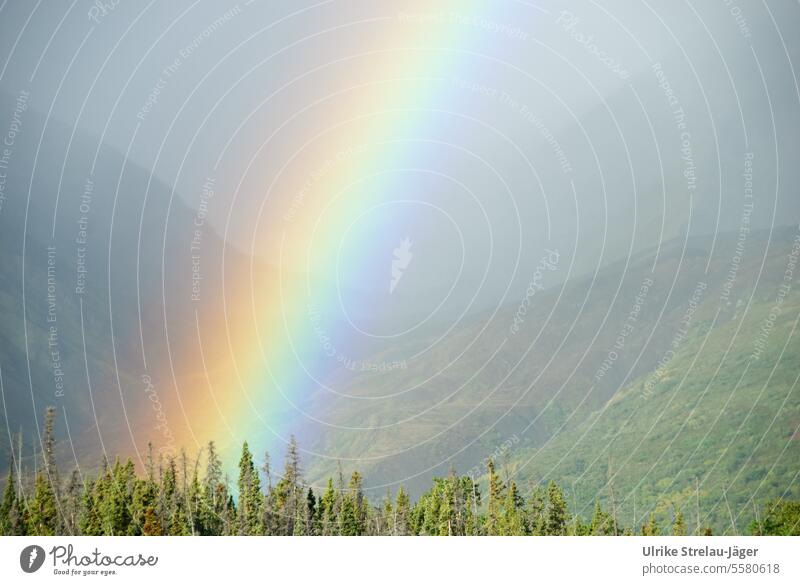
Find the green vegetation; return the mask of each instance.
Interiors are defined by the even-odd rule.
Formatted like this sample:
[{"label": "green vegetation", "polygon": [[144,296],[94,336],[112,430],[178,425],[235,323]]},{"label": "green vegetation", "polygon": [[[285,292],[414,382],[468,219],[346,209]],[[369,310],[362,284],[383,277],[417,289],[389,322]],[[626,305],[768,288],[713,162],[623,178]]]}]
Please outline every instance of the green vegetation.
[{"label": "green vegetation", "polygon": [[[150,450],[144,475],[138,476],[131,461],[104,462],[98,476],[84,481],[76,470],[65,484],[60,481],[53,453],[53,424],[56,410],[50,408],[45,416],[40,469],[32,480],[33,488],[14,473],[16,462],[12,462],[0,506],[0,533],[7,535],[336,535],[348,536],[371,535],[609,535],[687,533],[683,514],[676,509],[670,526],[662,529],[653,513],[639,531],[621,526],[615,510],[608,512],[596,500],[592,519],[588,524],[568,508],[563,490],[552,481],[545,488],[534,485],[528,498],[523,497],[514,481],[503,481],[490,460],[486,501],[482,501],[481,489],[471,478],[451,472],[448,477],[435,479],[431,488],[412,506],[402,486],[393,498],[389,493],[377,507],[368,502],[363,490],[363,478],[355,470],[346,484],[341,471],[336,482],[331,477],[322,496],[318,497],[302,478],[298,448],[293,439],[289,445],[281,478],[273,484],[268,455],[260,473],[245,442],[239,463],[238,495],[235,499],[212,441],[207,448],[202,476],[199,457],[190,462],[186,455],[155,461]],[[763,519],[752,525],[752,534],[800,535],[800,502],[768,502]]]},{"label": "green vegetation", "polygon": [[[375,484],[390,484],[408,475],[406,488],[415,499],[430,486],[431,477],[423,469],[444,476],[451,465],[474,476],[486,473],[484,462],[489,457],[502,464],[527,498],[531,481],[544,485],[551,480],[564,487],[569,505],[584,518],[590,518],[597,498],[628,525],[641,527],[653,511],[666,532],[676,507],[683,510],[687,534],[709,526],[716,533],[742,533],[756,518],[756,508],[768,499],[800,499],[800,384],[795,383],[800,364],[800,339],[794,325],[800,309],[796,267],[789,292],[785,280],[799,232],[793,226],[773,232],[751,232],[732,285],[728,284],[738,233],[721,234],[715,240],[699,237],[665,243],[654,257],[652,250],[599,270],[596,279],[574,279],[538,292],[518,333],[508,335],[517,305],[514,300],[495,314],[473,316],[403,371],[358,375],[336,387],[348,394],[381,398],[373,400],[336,400],[324,389],[309,397],[303,407],[332,426],[315,435],[306,433],[311,451],[362,460],[361,471]],[[316,484],[335,472],[335,461],[320,457],[308,462],[307,474]],[[634,323],[628,320],[643,282],[654,281]],[[396,351],[412,355],[434,339],[433,330],[427,340]],[[484,492],[489,487],[486,476],[479,481]],[[357,433],[343,429],[370,427]]]},{"label": "green vegetation", "polygon": [[800,341],[795,330],[800,309],[800,294],[786,295],[779,312],[792,318],[778,318],[770,329],[765,328],[776,297],[764,294],[745,311],[721,313],[713,327],[714,313],[709,305],[701,306],[698,318],[666,364],[642,376],[614,396],[603,409],[541,447],[516,450],[510,464],[516,476],[553,480],[572,487],[569,495],[578,513],[588,514],[598,495],[629,523],[640,523],[652,513],[662,525],[674,517],[676,509],[683,509],[686,532],[701,532],[706,525],[721,534],[739,534],[752,524],[754,532],[780,533],[782,508],[760,513],[758,504],[768,499],[793,500],[800,498],[800,485],[797,480],[800,467],[800,388],[797,384],[797,373],[800,369]]}]

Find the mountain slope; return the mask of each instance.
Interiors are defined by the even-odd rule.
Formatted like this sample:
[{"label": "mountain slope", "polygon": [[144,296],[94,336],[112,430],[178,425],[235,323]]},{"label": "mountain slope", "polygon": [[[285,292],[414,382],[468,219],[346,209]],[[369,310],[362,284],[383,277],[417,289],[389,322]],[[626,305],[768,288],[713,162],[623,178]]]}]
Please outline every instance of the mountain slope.
[{"label": "mountain slope", "polygon": [[718,327],[712,327],[713,317],[693,325],[672,358],[619,393],[602,409],[575,428],[558,436],[541,448],[515,452],[511,465],[521,477],[541,481],[555,479],[573,487],[575,500],[587,515],[597,497],[610,503],[612,495],[619,514],[627,523],[633,520],[635,499],[637,526],[652,509],[671,514],[671,506],[681,507],[693,528],[698,521],[701,526],[713,526],[716,532],[742,530],[753,518],[753,503],[776,497],[797,497],[800,492],[800,390],[797,373],[800,367],[800,341],[797,328],[800,311],[800,295],[796,291],[786,296],[771,330],[767,324],[775,313],[777,296],[758,299],[747,312]]},{"label": "mountain slope", "polygon": [[[676,338],[682,352],[699,351],[700,363],[714,370],[692,369],[686,381],[696,392],[706,378],[727,383],[753,349],[753,339],[763,311],[769,311],[784,274],[796,232],[794,228],[751,233],[730,286],[729,277],[738,234],[674,241],[600,271],[594,279],[580,279],[538,294],[517,335],[508,335],[517,307],[510,306],[459,324],[447,338],[399,371],[361,374],[338,387],[346,397],[321,390],[304,406],[330,425],[300,439],[330,457],[310,462],[311,475],[329,472],[338,457],[366,471],[376,493],[385,491],[385,484],[406,483],[413,491],[432,475],[443,475],[452,464],[460,471],[475,469],[487,457],[500,454],[521,464],[531,453],[577,442],[596,415],[657,373],[661,375]],[[743,401],[754,400],[773,367],[785,377],[793,370],[788,362],[797,352],[795,340],[785,326],[774,328],[769,337],[770,344],[790,342],[779,364],[775,351],[764,352],[758,364],[752,365],[737,393]],[[393,359],[414,353],[432,338],[424,338],[398,346],[393,354],[375,358]],[[571,453],[552,475],[558,480],[577,459]],[[543,478],[548,467],[526,465],[525,476]],[[649,438],[652,449],[667,448],[668,438],[661,434]],[[787,300],[780,315],[795,317],[799,309]],[[698,332],[713,334],[700,351],[696,345]],[[712,377],[727,348],[721,342],[734,341],[718,374]],[[751,417],[746,424],[766,430],[766,422]],[[724,419],[725,430],[713,433],[725,438],[733,426]],[[775,445],[771,443],[764,448],[777,460]],[[682,422],[686,412],[671,413]],[[797,396],[789,396],[787,404],[797,404]],[[604,445],[595,434],[590,443]],[[641,285],[652,280],[644,295]],[[707,404],[701,401],[698,412],[704,412]],[[767,387],[773,392],[775,374]],[[731,333],[744,322],[736,337]],[[657,474],[656,484],[667,475]],[[586,491],[593,497],[593,483]]]}]

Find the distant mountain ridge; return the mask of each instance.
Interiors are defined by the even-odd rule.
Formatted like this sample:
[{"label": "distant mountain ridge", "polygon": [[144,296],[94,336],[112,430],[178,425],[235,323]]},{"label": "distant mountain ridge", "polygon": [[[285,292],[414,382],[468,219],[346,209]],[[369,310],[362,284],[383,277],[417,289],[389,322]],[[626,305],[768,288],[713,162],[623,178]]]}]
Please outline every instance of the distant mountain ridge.
[{"label": "distant mountain ridge", "polygon": [[[713,344],[704,346],[701,359],[716,363],[724,353],[719,345],[746,316],[746,328],[754,328],[774,301],[796,241],[796,227],[749,233],[744,255],[736,256],[738,233],[674,240],[603,269],[594,279],[582,279],[540,292],[518,336],[507,335],[516,307],[507,307],[488,324],[479,318],[457,330],[444,344],[398,374],[366,375],[346,387],[347,392],[382,397],[424,378],[419,372],[442,372],[439,377],[417,389],[386,400],[334,400],[322,393],[308,401],[308,407],[341,428],[321,433],[315,450],[357,460],[379,486],[405,480],[414,488],[416,480],[446,473],[450,464],[463,471],[498,453],[525,477],[541,480],[554,464],[555,453],[563,453],[586,432],[599,413],[617,412],[611,407],[645,383],[654,393],[647,407],[654,410],[662,379],[689,351],[698,349],[700,336],[710,332]],[[779,370],[793,371],[784,361],[799,353],[789,329],[775,327],[769,344],[789,342]],[[751,337],[738,336],[727,357],[748,355],[754,350]],[[572,458],[568,457],[545,477],[569,483]],[[771,353],[748,373],[757,381],[769,374]],[[473,346],[454,368],[443,367],[474,340]],[[603,438],[593,434],[588,447],[604,448]],[[784,311],[794,319],[796,306],[787,299]],[[649,450],[669,444],[649,437]],[[692,373],[696,384],[710,373]],[[588,486],[582,496],[589,498],[596,493]],[[321,462],[315,470],[330,469],[330,463]],[[683,416],[676,414],[670,420],[679,425]],[[734,286],[727,286],[735,264]],[[639,506],[646,506],[646,495],[639,495]],[[538,453],[528,465],[521,465],[534,453]]]}]

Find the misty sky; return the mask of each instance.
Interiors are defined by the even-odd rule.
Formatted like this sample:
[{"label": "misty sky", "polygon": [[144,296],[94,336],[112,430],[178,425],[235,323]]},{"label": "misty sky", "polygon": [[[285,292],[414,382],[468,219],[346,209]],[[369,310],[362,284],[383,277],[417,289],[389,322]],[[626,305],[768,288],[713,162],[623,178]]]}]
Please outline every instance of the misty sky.
[{"label": "misty sky", "polygon": [[[742,213],[745,157],[751,151],[756,199],[752,225],[764,227],[798,221],[796,152],[800,135],[797,84],[787,56],[797,56],[798,43],[787,22],[797,6],[751,2],[678,3],[428,2],[398,4],[367,2],[274,3],[218,2],[120,3],[109,12],[87,2],[43,2],[5,2],[0,23],[2,54],[6,55],[0,85],[7,95],[30,90],[30,106],[111,145],[172,186],[189,205],[199,205],[203,182],[213,175],[216,187],[207,218],[228,241],[268,259],[282,229],[278,221],[311,175],[348,148],[381,152],[370,141],[402,141],[400,154],[392,150],[392,164],[442,173],[406,173],[374,180],[372,200],[422,199],[434,204],[462,228],[463,244],[431,209],[397,212],[392,231],[380,245],[388,250],[407,235],[417,239],[417,250],[429,250],[428,285],[452,258],[467,254],[466,275],[478,281],[491,253],[493,280],[505,281],[522,266],[521,284],[546,245],[574,254],[577,274],[680,235],[705,233],[738,229]],[[355,180],[389,167],[357,153],[344,173]]]}]

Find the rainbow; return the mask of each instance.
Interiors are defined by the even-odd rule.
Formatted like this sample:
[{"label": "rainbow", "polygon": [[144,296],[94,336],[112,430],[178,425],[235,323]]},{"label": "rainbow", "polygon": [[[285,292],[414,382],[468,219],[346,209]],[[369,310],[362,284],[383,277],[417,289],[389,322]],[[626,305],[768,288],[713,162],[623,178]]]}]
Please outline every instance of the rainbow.
[{"label": "rainbow", "polygon": [[[364,275],[389,274],[385,247],[375,245],[400,217],[409,220],[420,210],[413,193],[428,169],[436,170],[449,131],[463,121],[447,113],[464,90],[452,80],[469,76],[482,43],[492,43],[493,35],[462,15],[475,15],[477,5],[453,1],[436,7],[436,14],[403,12],[372,33],[377,38],[366,53],[334,60],[327,67],[337,72],[350,72],[331,93],[311,98],[265,137],[243,170],[236,201],[254,197],[246,185],[261,185],[252,239],[253,261],[225,266],[223,303],[212,318],[204,315],[183,336],[192,347],[191,359],[184,359],[176,370],[176,401],[169,406],[172,420],[183,418],[186,428],[178,433],[178,443],[194,447],[212,438],[232,448],[257,438],[259,448],[280,449],[291,431],[305,422],[324,425],[328,422],[311,419],[301,405],[319,392],[337,393],[331,381],[357,352],[358,336],[341,313],[343,283],[357,283]],[[309,137],[287,156],[283,142],[292,143],[293,132],[301,127]],[[326,70],[310,71],[276,93],[293,91]],[[319,128],[317,135],[308,132],[308,127]],[[264,162],[272,156],[280,165]],[[260,258],[270,258],[268,268]]]}]

